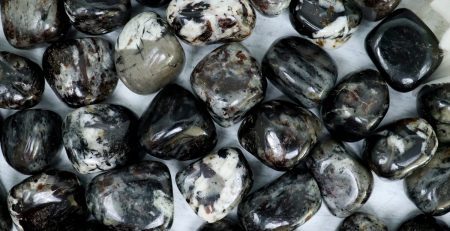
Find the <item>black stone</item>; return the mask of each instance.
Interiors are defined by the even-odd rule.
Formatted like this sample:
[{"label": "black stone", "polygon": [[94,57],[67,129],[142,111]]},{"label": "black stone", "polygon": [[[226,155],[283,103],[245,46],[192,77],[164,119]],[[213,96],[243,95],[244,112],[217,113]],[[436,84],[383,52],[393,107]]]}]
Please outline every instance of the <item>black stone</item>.
[{"label": "black stone", "polygon": [[362,11],[364,18],[371,21],[377,21],[387,16],[398,6],[401,1],[402,0],[354,0],[354,1],[359,7]]},{"label": "black stone", "polygon": [[206,223],[201,226],[196,230],[198,231],[244,231],[244,229],[238,224],[240,223],[235,222],[230,219],[225,218],[213,223]]},{"label": "black stone", "polygon": [[12,222],[11,217],[8,210],[7,197],[7,192],[4,187],[2,183],[0,183],[0,230],[5,231],[10,231],[12,226]]},{"label": "black stone", "polygon": [[421,214],[414,217],[404,222],[397,230],[398,231],[449,231],[450,229],[443,221],[435,219],[434,217],[426,215]]},{"label": "black stone", "polygon": [[139,2],[141,4],[151,7],[161,7],[168,4],[171,1],[169,0],[137,0],[137,2]]}]

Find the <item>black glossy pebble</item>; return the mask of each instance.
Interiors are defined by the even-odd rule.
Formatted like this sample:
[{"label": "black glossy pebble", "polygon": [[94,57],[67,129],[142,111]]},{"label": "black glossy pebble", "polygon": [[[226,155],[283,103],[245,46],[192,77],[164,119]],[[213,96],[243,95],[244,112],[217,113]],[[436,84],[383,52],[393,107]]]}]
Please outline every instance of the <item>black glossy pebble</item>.
[{"label": "black glossy pebble", "polygon": [[382,221],[378,218],[373,215],[365,213],[358,212],[351,215],[344,219],[344,220],[341,224],[338,229],[338,231],[388,231],[388,229],[384,222]]},{"label": "black glossy pebble", "polygon": [[367,52],[372,60],[391,87],[398,91],[403,92],[411,91],[427,79],[438,67],[442,61],[443,57],[441,49],[439,47],[439,41],[433,33],[421,19],[411,11],[407,9],[398,9],[379,24],[367,35],[365,42]]},{"label": "black glossy pebble", "polygon": [[171,1],[169,0],[137,0],[137,2],[139,2],[141,4],[151,7],[161,7],[168,4]]},{"label": "black glossy pebble", "polygon": [[421,214],[403,222],[401,226],[396,230],[399,231],[449,231],[450,229],[443,221],[434,218],[434,217],[426,215]]},{"label": "black glossy pebble", "polygon": [[225,218],[213,223],[205,223],[196,230],[199,231],[244,231],[244,230],[240,225],[238,222],[235,222],[230,219]]},{"label": "black glossy pebble", "polygon": [[0,181],[0,230],[5,231],[10,231],[12,227],[12,222],[11,217],[8,210],[7,197],[7,192],[2,183]]},{"label": "black glossy pebble", "polygon": [[354,0],[354,1],[362,11],[363,15],[364,18],[371,21],[377,21],[387,16],[398,6],[401,1],[402,0]]}]

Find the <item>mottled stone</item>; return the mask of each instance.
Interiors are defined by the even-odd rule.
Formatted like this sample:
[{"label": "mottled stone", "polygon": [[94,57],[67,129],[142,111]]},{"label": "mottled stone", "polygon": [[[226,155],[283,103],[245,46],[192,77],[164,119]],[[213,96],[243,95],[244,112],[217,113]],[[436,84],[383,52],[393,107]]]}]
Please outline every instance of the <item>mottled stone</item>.
[{"label": "mottled stone", "polygon": [[408,9],[400,9],[395,11],[372,30],[366,37],[365,44],[367,52],[372,60],[391,87],[398,91],[404,92],[411,91],[427,79],[435,71],[442,61],[443,57],[442,52],[439,47],[439,41],[433,33],[421,19]]},{"label": "mottled stone", "polygon": [[127,23],[118,37],[115,47],[115,62],[118,74],[123,83],[132,91],[138,94],[150,94],[155,92],[174,80],[182,70],[184,65],[185,57],[184,51],[176,37],[173,33],[166,21],[154,12],[144,12],[135,16]]},{"label": "mottled stone", "polygon": [[244,229],[238,223],[226,218],[225,218],[213,223],[206,223],[201,226],[196,230],[198,231],[244,231]]},{"label": "mottled stone", "polygon": [[378,218],[373,215],[365,213],[358,212],[351,215],[344,219],[344,220],[341,224],[338,230],[341,231],[388,231],[388,229],[384,222],[382,221]]},{"label": "mottled stone", "polygon": [[63,230],[72,231],[76,230],[76,226],[86,218],[87,212],[85,198],[85,190],[81,185],[76,175],[70,172],[55,170],[51,170],[25,179],[10,190],[7,201],[9,210],[13,221],[16,227],[20,231],[28,230],[39,231],[58,231]]},{"label": "mottled stone", "polygon": [[371,21],[377,21],[387,16],[398,6],[401,1],[402,0],[354,0],[354,1],[358,6],[361,10],[364,18]]},{"label": "mottled stone", "polygon": [[249,110],[264,99],[267,83],[266,79],[262,76],[257,62],[245,47],[238,43],[230,43],[222,46],[216,49],[202,59],[197,65],[193,71],[190,79],[193,91],[201,100],[205,102],[210,113],[215,121],[221,126],[228,127],[240,121],[245,114]]},{"label": "mottled stone", "polygon": [[290,16],[291,22],[295,29],[302,35],[319,45],[328,48],[335,48],[340,46],[347,41],[359,26],[362,16],[361,12],[353,1],[343,0],[335,0],[331,1],[327,0],[292,0],[290,4]]},{"label": "mottled stone", "polygon": [[426,215],[421,214],[406,221],[396,230],[399,231],[449,231],[450,229],[443,221],[435,219],[434,217]]},{"label": "mottled stone", "polygon": [[287,37],[274,42],[267,52],[262,62],[262,74],[266,77],[280,90],[289,97],[307,108],[317,107],[335,85],[338,74],[337,66],[332,58],[323,49],[307,40],[299,37]]},{"label": "mottled stone", "polygon": [[102,0],[98,1],[88,0],[64,0],[65,11],[69,17],[70,21],[75,28],[80,31],[87,34],[96,35],[104,34],[112,31],[124,25],[129,20],[131,13],[131,5],[130,0]]},{"label": "mottled stone", "polygon": [[1,142],[2,152],[8,164],[21,173],[31,175],[42,171],[49,167],[54,161],[58,155],[62,141],[61,132],[62,118],[56,113],[51,111],[39,109],[31,109],[18,112],[9,117],[5,120],[1,134]]},{"label": "mottled stone", "polygon": [[[2,183],[0,183],[0,230],[5,231],[10,231],[12,227],[12,222],[11,217],[8,210],[7,199],[7,192],[4,187]],[[239,231],[241,230],[236,229]]]},{"label": "mottled stone", "polygon": [[161,7],[166,5],[171,1],[169,0],[137,0],[137,2],[139,2],[141,4],[151,7]]},{"label": "mottled stone", "polygon": [[348,216],[363,206],[370,196],[373,188],[373,177],[371,171],[361,164],[354,154],[341,143],[328,138],[320,142],[311,152],[307,160],[307,164],[319,186],[324,201],[332,214],[338,217],[344,217]]},{"label": "mottled stone", "polygon": [[169,5],[166,12],[168,22],[180,38],[192,45],[204,45],[214,43],[230,42],[232,41],[236,42],[241,41],[250,36],[256,22],[256,15],[248,0],[223,0],[219,1],[215,0],[172,0]]},{"label": "mottled stone", "polygon": [[68,18],[64,11],[63,1],[57,0],[1,0],[1,15],[4,34],[8,42],[13,46],[17,48],[29,48],[43,43],[56,41],[62,37],[67,32],[70,27],[69,19]]},{"label": "mottled stone", "polygon": [[386,178],[393,180],[401,179],[409,175],[415,170],[423,166],[429,162],[433,156],[438,146],[438,141],[432,127],[424,119],[418,118],[407,118],[396,121],[381,128],[375,133],[366,138],[363,151],[364,159],[368,164],[372,170],[380,176]]},{"label": "mottled stone", "polygon": [[213,149],[217,141],[217,135],[215,126],[204,104],[195,98],[195,96],[187,90],[178,85],[171,84],[161,90],[149,106],[140,119],[140,123],[138,127],[137,134],[140,144],[144,148],[147,153],[162,159],[168,159],[189,160],[198,158],[203,156]]},{"label": "mottled stone", "polygon": [[45,52],[43,58],[43,68],[47,81],[57,96],[70,107],[79,107],[99,102],[104,100],[111,95],[117,85],[118,79],[114,66],[112,50],[112,45],[103,39],[91,37],[91,38],[74,39],[58,42],[51,45]]},{"label": "mottled stone", "polygon": [[371,134],[378,126],[386,114],[389,107],[389,90],[386,83],[377,71],[368,69],[348,74],[327,96],[322,105],[321,109],[321,113],[323,121],[330,134],[337,139],[350,142],[361,140]]},{"label": "mottled stone", "polygon": [[280,15],[284,10],[284,9],[288,8],[291,1],[292,0],[251,0],[252,5],[261,13],[265,16],[272,17],[274,17]]},{"label": "mottled stone", "polygon": [[169,230],[173,219],[174,207],[169,169],[163,163],[148,161],[143,161],[138,164],[132,165],[125,168],[110,171],[99,175],[94,178],[89,185],[86,196],[88,207],[94,217],[105,225],[109,226],[115,230]]}]

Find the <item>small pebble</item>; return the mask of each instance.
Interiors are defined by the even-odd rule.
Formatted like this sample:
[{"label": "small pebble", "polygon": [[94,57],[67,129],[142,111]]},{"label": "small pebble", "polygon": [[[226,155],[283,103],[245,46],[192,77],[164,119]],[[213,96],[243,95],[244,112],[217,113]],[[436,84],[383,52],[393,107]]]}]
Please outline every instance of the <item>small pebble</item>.
[{"label": "small pebble", "polygon": [[358,212],[351,215],[344,219],[344,220],[339,227],[338,231],[388,231],[388,229],[386,225],[378,218],[373,215],[365,213]]}]

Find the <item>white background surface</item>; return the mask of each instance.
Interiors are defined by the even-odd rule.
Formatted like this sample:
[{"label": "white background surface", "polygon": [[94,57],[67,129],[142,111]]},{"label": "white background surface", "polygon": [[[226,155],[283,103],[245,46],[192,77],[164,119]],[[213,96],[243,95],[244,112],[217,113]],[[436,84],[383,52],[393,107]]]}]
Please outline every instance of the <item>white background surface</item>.
[{"label": "white background surface", "polygon": [[[401,222],[419,211],[407,197],[403,188],[403,181],[389,181],[381,179],[374,175],[375,183],[373,192],[369,200],[360,210],[374,214],[381,218],[388,226],[390,230],[396,229]],[[258,14],[256,27],[252,35],[242,43],[251,51],[256,60],[260,61],[271,44],[280,37],[291,35],[298,35],[291,25],[287,10],[281,16],[274,18],[268,18]],[[359,29],[348,42],[340,48],[333,50],[327,50],[336,61],[339,71],[339,79],[350,72],[365,68],[375,68],[364,50],[364,37],[376,23],[363,21]],[[194,230],[204,222],[197,217],[184,200],[173,181],[173,186],[175,205],[175,213],[172,231],[189,231]],[[418,90],[408,93],[399,93],[390,89],[391,102],[389,111],[382,124],[406,117],[417,116],[415,104],[415,96]],[[140,116],[149,104],[155,95],[142,96],[134,94],[120,82],[114,93],[106,102],[123,105],[128,107]],[[444,32],[450,25],[438,17],[436,13],[428,10],[421,5],[428,5],[432,0],[404,0],[402,5],[415,10],[430,26],[440,39],[444,34]],[[199,60],[219,45],[213,45],[202,47],[192,47],[183,43],[186,55],[186,65],[176,82],[190,90],[189,79],[191,71]],[[331,215],[323,203],[318,213],[297,230],[318,230],[322,231],[335,230],[342,220]],[[242,149],[254,172],[254,185],[252,191],[268,183],[282,174],[263,165],[250,154]],[[57,98],[47,83],[42,102],[35,107],[49,109],[57,112],[64,118],[67,113],[73,111]],[[28,176],[20,174],[8,165],[1,154],[0,157],[0,177],[7,190]],[[2,29],[0,29],[0,50],[11,52],[28,57],[40,65],[45,46],[29,50],[18,50],[11,47],[5,40]],[[240,146],[237,139],[238,125],[225,129],[218,126],[219,141],[216,149],[226,146]],[[65,152],[62,147],[56,168],[68,170],[74,172],[66,156]],[[441,11],[448,16],[447,20],[450,21],[450,0],[436,0],[433,4]],[[167,161],[162,161],[169,166],[173,178],[177,171],[191,162]],[[143,11],[155,11],[165,16],[164,9],[151,9],[138,4],[133,0],[133,15]],[[450,76],[450,63],[447,54],[447,59],[436,73],[435,77]],[[281,93],[269,83],[266,100],[282,97]],[[103,36],[113,43],[121,29]],[[354,151],[359,155],[362,142],[350,144]],[[82,182],[86,185],[94,175],[79,175]],[[0,112],[4,119],[16,111],[1,109]],[[71,32],[72,37],[86,37],[86,35],[75,32],[73,28]],[[440,218],[450,225],[450,213]],[[450,48],[450,40],[441,44]],[[156,160],[156,158],[148,156],[145,158]],[[235,217],[235,212],[229,216]]]}]

